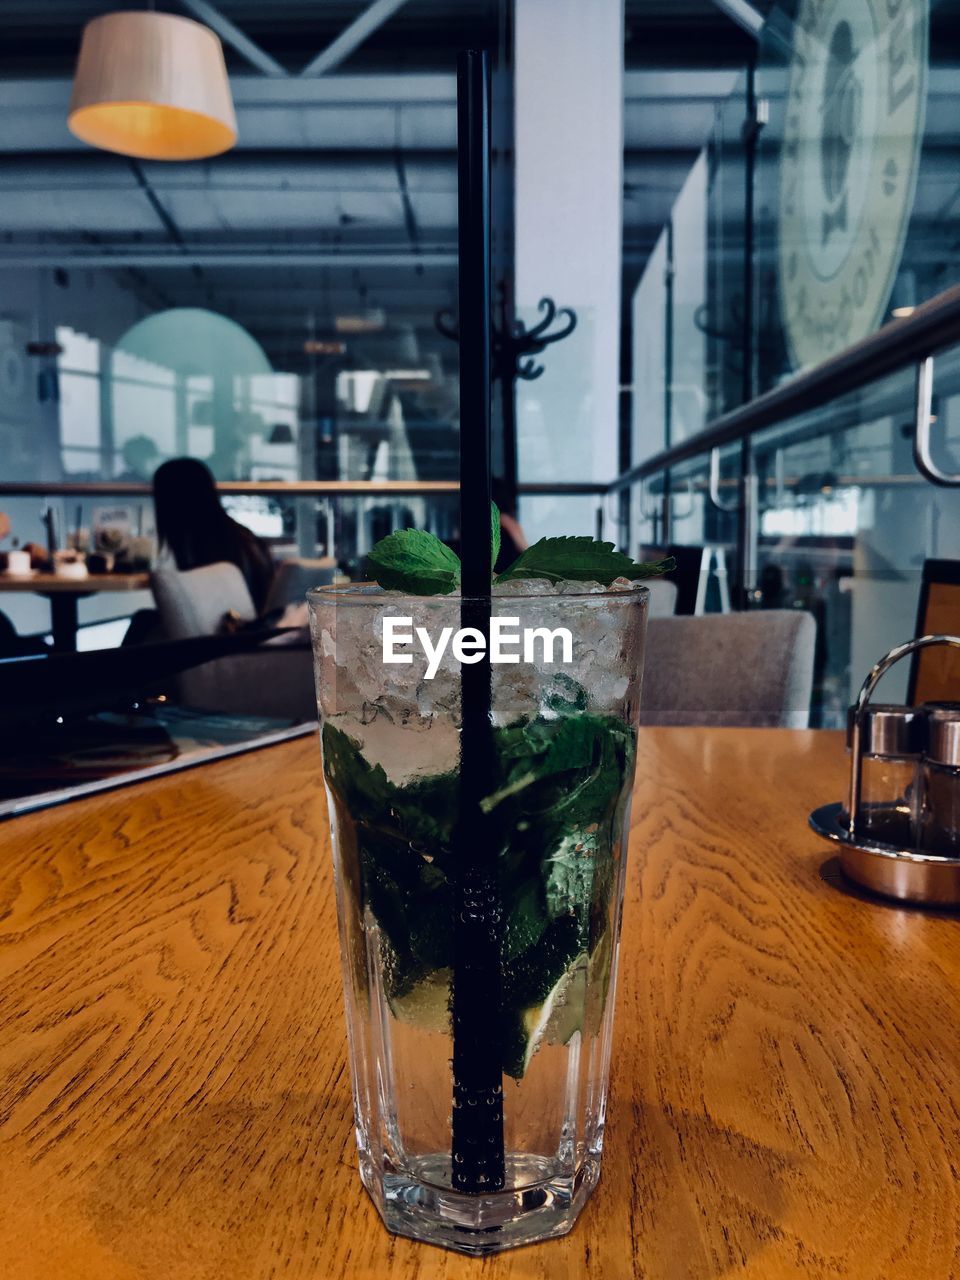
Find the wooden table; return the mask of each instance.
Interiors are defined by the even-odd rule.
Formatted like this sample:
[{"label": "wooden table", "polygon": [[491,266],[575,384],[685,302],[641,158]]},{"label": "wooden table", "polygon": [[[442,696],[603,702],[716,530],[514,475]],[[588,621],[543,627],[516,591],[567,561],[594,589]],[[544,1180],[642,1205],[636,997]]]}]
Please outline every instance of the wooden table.
[{"label": "wooden table", "polygon": [[4,824],[0,883],[0,1274],[15,1280],[333,1280],[342,1276],[401,1280],[713,1277],[943,1280],[960,1275],[960,920],[867,900],[842,885],[828,850],[805,827],[808,809],[841,794],[845,765],[839,735],[781,731],[660,729],[642,731],[607,1142],[601,1185],[569,1237],[477,1262],[386,1234],[356,1175],[326,817],[315,740],[295,742]]},{"label": "wooden table", "polygon": [[36,573],[31,576],[14,576],[0,573],[0,593],[25,592],[42,595],[50,599],[53,646],[56,651],[72,652],[76,650],[78,625],[78,598],[101,592],[126,592],[143,590],[149,587],[149,573],[131,573],[89,574],[86,578],[74,579],[50,573]]}]

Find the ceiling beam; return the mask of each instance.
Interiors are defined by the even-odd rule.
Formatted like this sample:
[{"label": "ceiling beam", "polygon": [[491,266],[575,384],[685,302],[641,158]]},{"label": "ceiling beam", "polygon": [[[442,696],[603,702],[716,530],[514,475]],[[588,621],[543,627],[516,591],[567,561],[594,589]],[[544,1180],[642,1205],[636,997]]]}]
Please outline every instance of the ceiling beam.
[{"label": "ceiling beam", "polygon": [[406,0],[374,0],[341,34],[304,68],[300,75],[306,77],[320,76],[336,68],[404,4]]},{"label": "ceiling beam", "polygon": [[[454,75],[426,73],[407,77],[396,75],[333,75],[310,78],[297,76],[277,77],[253,74],[230,77],[240,136],[232,155],[248,149],[322,150],[329,146],[356,152],[394,150],[399,144],[408,152],[442,149],[456,151],[456,83]],[[0,153],[36,155],[40,151],[71,150],[91,156],[91,149],[70,134],[66,124],[72,84],[68,79],[18,80],[0,79]]]},{"label": "ceiling beam", "polygon": [[[230,77],[240,136],[230,158],[238,159],[245,153],[287,152],[369,154],[402,148],[411,164],[416,155],[456,150],[456,83],[454,75],[430,73],[407,76],[387,74],[354,75],[337,73],[316,77],[288,76],[284,78],[249,73]],[[733,90],[736,73],[687,70],[636,71],[625,74],[625,132],[629,149],[699,148],[709,134],[714,106]],[[0,79],[0,156],[20,155],[35,161],[39,152],[75,152],[91,164],[93,152],[69,133],[66,123],[72,85],[68,79]],[[955,98],[956,66],[930,71],[930,96],[944,98],[943,110],[930,110],[927,137],[957,132],[956,113],[946,109]]]},{"label": "ceiling beam", "polygon": [[402,252],[382,253],[306,251],[298,252],[276,251],[256,254],[188,249],[176,252],[118,248],[112,251],[99,252],[52,246],[43,252],[14,253],[7,250],[0,252],[0,270],[30,267],[119,268],[133,266],[145,268],[160,267],[256,267],[267,266],[363,268],[389,267],[456,267],[457,252],[416,252],[408,250]]},{"label": "ceiling beam", "polygon": [[[456,78],[454,74],[426,72],[408,75],[386,73],[344,74],[323,78],[288,76],[283,79],[244,74],[231,77],[231,87],[237,107],[276,108],[339,106],[417,106],[440,107],[456,103]],[[714,101],[727,97],[736,85],[737,70],[712,71],[695,68],[675,68],[664,70],[628,70],[624,75],[624,98],[651,104],[684,101]],[[55,109],[63,113],[68,109],[73,80],[60,76],[23,78],[11,76],[0,79],[0,108],[4,113],[20,107],[36,110]],[[955,96],[958,65],[953,63],[930,70],[931,89],[936,93]]]},{"label": "ceiling beam", "polygon": [[212,29],[251,65],[269,77],[287,77],[288,73],[283,66],[263,50],[208,0],[180,0],[181,6]]},{"label": "ceiling beam", "polygon": [[755,39],[759,39],[766,20],[763,15],[747,0],[713,0],[714,5],[730,18],[740,27]]}]

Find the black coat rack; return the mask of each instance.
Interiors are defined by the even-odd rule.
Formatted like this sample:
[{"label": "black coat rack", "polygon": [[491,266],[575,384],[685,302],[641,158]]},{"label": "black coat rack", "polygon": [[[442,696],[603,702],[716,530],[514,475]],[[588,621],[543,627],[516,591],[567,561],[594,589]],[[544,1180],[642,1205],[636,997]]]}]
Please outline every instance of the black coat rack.
[{"label": "black coat rack", "polygon": [[[511,500],[515,500],[517,481],[517,446],[515,385],[518,380],[533,381],[542,376],[546,367],[536,359],[552,345],[568,337],[576,327],[578,318],[571,307],[558,307],[552,298],[543,296],[537,306],[542,318],[530,327],[512,316],[506,287],[502,282],[498,289],[499,321],[492,326],[491,375],[494,382],[499,385],[503,428],[503,451],[505,463],[504,485]],[[435,313],[435,327],[444,336],[459,343],[460,333],[456,318],[448,308]],[[557,320],[560,327],[552,329]]]}]

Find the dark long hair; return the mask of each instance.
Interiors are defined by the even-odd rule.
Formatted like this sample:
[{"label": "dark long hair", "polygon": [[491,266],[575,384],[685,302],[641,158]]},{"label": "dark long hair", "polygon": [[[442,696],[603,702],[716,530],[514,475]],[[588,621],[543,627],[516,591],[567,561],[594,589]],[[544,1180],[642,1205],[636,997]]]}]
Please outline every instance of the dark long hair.
[{"label": "dark long hair", "polygon": [[161,547],[169,551],[181,572],[223,561],[236,564],[244,575],[258,611],[262,609],[273,573],[272,562],[268,548],[252,533],[230,517],[221,505],[213,475],[201,461],[190,458],[176,458],[162,464],[153,475],[153,493],[157,534]]}]

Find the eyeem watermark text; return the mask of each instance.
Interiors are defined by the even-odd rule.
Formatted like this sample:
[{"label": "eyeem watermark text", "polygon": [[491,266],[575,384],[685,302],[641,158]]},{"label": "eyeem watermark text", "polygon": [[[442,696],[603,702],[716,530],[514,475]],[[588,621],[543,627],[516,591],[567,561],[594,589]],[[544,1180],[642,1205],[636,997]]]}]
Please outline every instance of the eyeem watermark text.
[{"label": "eyeem watermark text", "polygon": [[[433,680],[449,644],[454,660],[462,664],[473,664],[482,660],[486,647],[485,635],[477,628],[442,628],[435,644],[428,630],[419,626],[414,628],[410,617],[384,617],[382,655],[384,664],[409,664],[413,662],[413,653],[405,650],[411,648],[418,642],[427,660],[425,679]],[[558,661],[556,654],[559,645],[561,664],[570,664],[573,660],[572,634],[568,628],[525,627],[521,630],[519,617],[491,617],[489,657],[491,663],[518,663],[522,660],[529,664],[538,660],[548,665]]]}]

